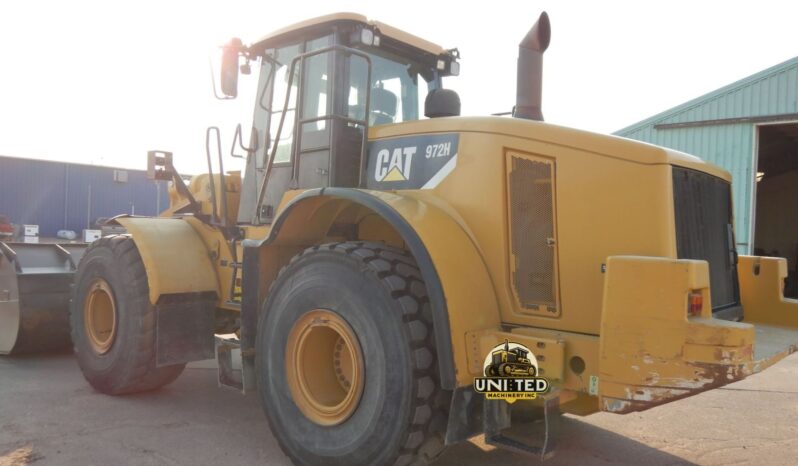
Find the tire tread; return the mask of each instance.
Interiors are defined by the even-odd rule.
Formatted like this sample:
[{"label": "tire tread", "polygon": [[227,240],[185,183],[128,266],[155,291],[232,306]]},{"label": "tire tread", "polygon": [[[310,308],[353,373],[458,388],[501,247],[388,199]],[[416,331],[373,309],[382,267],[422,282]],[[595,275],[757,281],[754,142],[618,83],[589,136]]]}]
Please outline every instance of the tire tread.
[{"label": "tire tread", "polygon": [[[175,380],[183,371],[185,364],[162,367],[157,367],[155,349],[155,308],[149,302],[149,288],[145,266],[135,243],[130,235],[114,235],[101,238],[93,243],[87,250],[84,258],[99,248],[108,248],[121,268],[126,271],[128,287],[124,296],[115,296],[116,300],[127,299],[127,309],[133,310],[138,309],[143,311],[137,316],[141,325],[134,342],[130,345],[133,350],[133,362],[125,375],[108,385],[99,385],[84,373],[84,376],[91,385],[102,392],[114,395],[121,395],[152,390],[168,384]],[[76,342],[82,337],[82,332],[77,323],[77,313],[82,311],[73,294],[70,320],[72,341]],[[76,286],[83,275],[79,272],[75,277]],[[74,352],[79,353],[78,345],[74,345]]]},{"label": "tire tread", "polygon": [[[425,465],[437,458],[444,450],[445,427],[447,423],[450,392],[440,389],[431,307],[421,272],[409,251],[378,243],[359,241],[325,243],[307,248],[296,255],[282,268],[272,283],[268,295],[273,292],[275,286],[286,271],[309,255],[322,251],[327,251],[342,255],[358,262],[363,273],[372,273],[382,282],[401,309],[407,342],[410,346],[415,378],[414,397],[409,411],[411,417],[408,428],[404,433],[397,456],[391,462],[394,466],[407,465]],[[285,454],[297,462],[292,453],[281,445]]]}]

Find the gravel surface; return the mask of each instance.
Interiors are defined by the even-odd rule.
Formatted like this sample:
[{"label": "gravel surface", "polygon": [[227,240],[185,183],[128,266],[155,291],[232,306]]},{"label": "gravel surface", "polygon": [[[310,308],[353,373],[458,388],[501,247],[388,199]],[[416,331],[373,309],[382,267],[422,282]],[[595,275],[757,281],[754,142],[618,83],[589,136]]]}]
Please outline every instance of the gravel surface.
[{"label": "gravel surface", "polygon": [[[160,391],[114,398],[97,393],[85,382],[71,354],[10,358],[0,357],[0,466],[34,463],[38,465],[290,465],[271,434],[256,397],[217,387],[215,370],[209,361],[191,365],[174,384]],[[557,456],[544,465],[623,464],[669,465],[674,464],[729,464],[798,465],[798,355],[793,355],[761,374],[729,386],[643,412],[622,416],[602,413],[582,418],[564,417]],[[538,464],[536,459],[486,447],[479,439],[449,448],[436,465],[517,465]]]}]

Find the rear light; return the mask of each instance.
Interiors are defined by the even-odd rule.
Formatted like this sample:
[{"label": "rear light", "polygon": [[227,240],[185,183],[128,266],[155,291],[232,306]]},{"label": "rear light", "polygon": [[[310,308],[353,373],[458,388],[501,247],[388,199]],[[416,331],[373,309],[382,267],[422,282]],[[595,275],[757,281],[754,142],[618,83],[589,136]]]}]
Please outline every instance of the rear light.
[{"label": "rear light", "polygon": [[694,291],[688,294],[688,314],[692,316],[700,316],[702,312],[703,306],[703,294],[699,291]]}]

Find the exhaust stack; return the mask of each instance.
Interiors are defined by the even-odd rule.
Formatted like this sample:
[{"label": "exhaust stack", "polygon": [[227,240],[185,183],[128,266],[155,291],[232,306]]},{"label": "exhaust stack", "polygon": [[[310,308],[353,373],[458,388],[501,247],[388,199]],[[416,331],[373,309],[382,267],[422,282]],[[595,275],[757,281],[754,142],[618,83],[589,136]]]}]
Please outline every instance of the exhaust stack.
[{"label": "exhaust stack", "polygon": [[540,121],[543,121],[541,106],[542,94],[542,62],[543,54],[549,45],[551,32],[550,23],[547,13],[543,12],[519,45],[519,51],[517,69],[517,82],[516,105],[513,113],[514,117]]}]

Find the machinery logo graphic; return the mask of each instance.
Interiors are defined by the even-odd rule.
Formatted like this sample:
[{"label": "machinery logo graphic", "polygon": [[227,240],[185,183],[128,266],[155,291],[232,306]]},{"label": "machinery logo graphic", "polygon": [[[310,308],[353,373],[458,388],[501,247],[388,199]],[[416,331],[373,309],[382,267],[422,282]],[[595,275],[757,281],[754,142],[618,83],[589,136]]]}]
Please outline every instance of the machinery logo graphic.
[{"label": "machinery logo graphic", "polygon": [[375,180],[380,182],[389,181],[409,181],[412,159],[418,149],[414,146],[410,147],[398,147],[391,151],[384,149],[380,150],[377,155],[377,161],[375,173]]},{"label": "machinery logo graphic", "polygon": [[459,137],[457,133],[439,134],[401,137],[370,141],[368,146],[367,185],[368,189],[434,189],[456,168]]},{"label": "machinery logo graphic", "polygon": [[533,400],[539,395],[549,390],[549,384],[546,379],[538,376],[539,370],[537,360],[528,348],[520,344],[506,340],[501,344],[495,346],[486,356],[483,366],[484,377],[475,377],[474,386],[476,392],[485,395],[486,399],[503,399],[509,403],[513,403],[519,399]]}]

